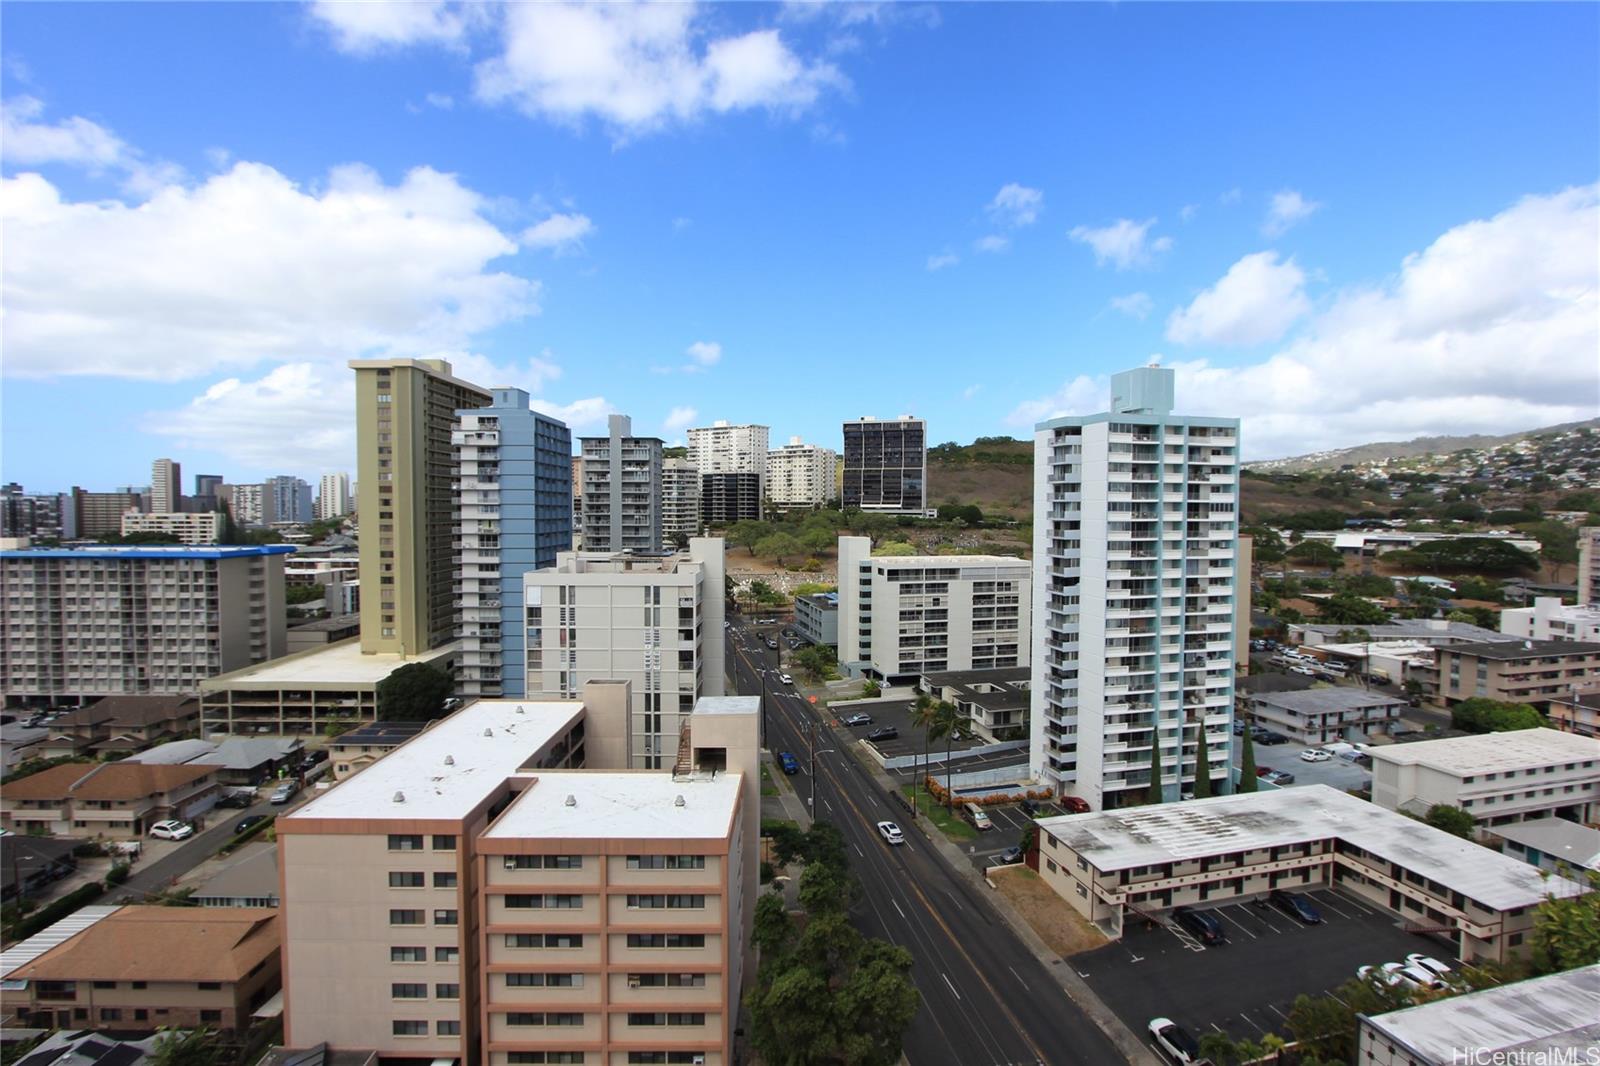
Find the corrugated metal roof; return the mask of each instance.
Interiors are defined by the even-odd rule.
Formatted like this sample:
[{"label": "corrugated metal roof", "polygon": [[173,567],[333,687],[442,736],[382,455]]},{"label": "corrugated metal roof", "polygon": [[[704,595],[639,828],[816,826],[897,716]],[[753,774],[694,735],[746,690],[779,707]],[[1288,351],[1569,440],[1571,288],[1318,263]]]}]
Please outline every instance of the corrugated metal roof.
[{"label": "corrugated metal roof", "polygon": [[61,944],[116,912],[120,906],[85,906],[30,938],[0,953],[0,979],[4,979],[15,970],[33,961],[51,949]]}]

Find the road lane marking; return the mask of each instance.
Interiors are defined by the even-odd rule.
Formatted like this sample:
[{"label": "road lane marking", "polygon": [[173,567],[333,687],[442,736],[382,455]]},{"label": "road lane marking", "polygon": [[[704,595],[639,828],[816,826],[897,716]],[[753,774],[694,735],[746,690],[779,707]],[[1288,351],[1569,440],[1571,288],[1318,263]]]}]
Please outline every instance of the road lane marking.
[{"label": "road lane marking", "polygon": [[959,1001],[962,998],[949,978],[947,974],[941,971],[941,976],[950,990],[956,997]]},{"label": "road lane marking", "polygon": [[909,921],[904,912],[899,906],[897,902],[891,897],[891,903],[902,919]]},{"label": "road lane marking", "polygon": [[858,853],[864,860],[865,854],[857,843],[852,845]]}]

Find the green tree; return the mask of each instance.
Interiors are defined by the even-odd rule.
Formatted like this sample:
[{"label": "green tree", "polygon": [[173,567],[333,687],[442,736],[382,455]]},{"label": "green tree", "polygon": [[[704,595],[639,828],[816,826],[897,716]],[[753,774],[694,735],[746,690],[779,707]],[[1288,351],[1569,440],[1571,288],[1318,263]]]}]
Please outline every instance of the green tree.
[{"label": "green tree", "polygon": [[735,523],[727,529],[725,535],[730,542],[744,546],[754,559],[757,544],[772,531],[766,523],[750,520],[744,520]]},{"label": "green tree", "polygon": [[1498,701],[1481,697],[1474,697],[1458,703],[1451,707],[1452,727],[1473,733],[1507,732],[1541,727],[1546,720],[1532,705]]},{"label": "green tree", "polygon": [[1600,872],[1590,870],[1584,876],[1585,890],[1580,894],[1557,898],[1552,892],[1535,908],[1531,960],[1535,974],[1547,974],[1593,964],[1600,959]]},{"label": "green tree", "polygon": [[916,548],[908,542],[900,541],[886,541],[879,544],[873,549],[872,554],[876,556],[912,556],[917,554]]},{"label": "green tree", "polygon": [[802,556],[806,550],[801,544],[800,540],[790,533],[773,533],[763,537],[754,546],[752,553],[757,556],[772,559],[782,566],[786,564],[786,560]]},{"label": "green tree", "polygon": [[1464,839],[1472,839],[1476,821],[1470,813],[1461,808],[1445,804],[1434,804],[1427,811],[1424,821],[1429,825]]},{"label": "green tree", "polygon": [[880,696],[882,692],[882,685],[875,679],[869,678],[864,681],[861,692],[861,698],[868,699],[876,698]]},{"label": "green tree", "polygon": [[1576,566],[1579,556],[1577,530],[1563,522],[1555,520],[1542,520],[1524,524],[1519,527],[1521,531],[1534,537],[1540,544],[1540,557],[1549,565],[1556,580],[1560,580],[1564,570],[1570,566]]},{"label": "green tree", "polygon": [[1287,551],[1286,556],[1290,560],[1314,566],[1322,566],[1337,570],[1343,566],[1343,556],[1330,544],[1323,541],[1304,540]]},{"label": "green tree", "polygon": [[1254,561],[1263,564],[1272,564],[1280,562],[1285,558],[1287,547],[1281,535],[1270,527],[1262,525],[1244,527],[1242,532],[1252,537]]},{"label": "green tree", "polygon": [[1238,793],[1252,793],[1257,791],[1257,784],[1256,763],[1253,748],[1253,739],[1248,726],[1242,733],[1240,776],[1237,788]]},{"label": "green tree", "polygon": [[1388,623],[1390,615],[1382,608],[1359,596],[1342,592],[1334,595],[1320,604],[1321,615],[1324,620],[1333,624],[1366,626]]},{"label": "green tree", "polygon": [[150,1066],[216,1066],[224,1060],[215,1031],[205,1027],[189,1030],[164,1030],[157,1039],[149,1055]]},{"label": "green tree", "polygon": [[240,530],[233,518],[229,502],[221,498],[218,502],[218,510],[223,515],[224,523],[224,528],[221,540],[222,545],[236,545],[244,543]]},{"label": "green tree", "polygon": [[380,719],[404,721],[429,721],[441,717],[446,713],[443,705],[452,692],[453,682],[448,674],[426,663],[412,663],[400,667],[379,682],[376,688],[377,715]]},{"label": "green tree", "polygon": [[1164,798],[1162,784],[1162,764],[1158,721],[1153,714],[1152,721],[1150,762],[1149,774],[1150,778],[1147,795],[1147,801],[1152,804],[1160,804]]},{"label": "green tree", "polygon": [[328,591],[322,586],[318,585],[296,585],[285,587],[285,600],[288,605],[300,605],[325,600]]},{"label": "green tree", "polygon": [[1193,794],[1197,800],[1211,797],[1213,792],[1209,759],[1208,738],[1202,721],[1197,727],[1196,765]]},{"label": "green tree", "polygon": [[797,652],[791,659],[792,664],[813,681],[821,681],[836,676],[837,655],[834,648],[829,645],[814,645]]}]

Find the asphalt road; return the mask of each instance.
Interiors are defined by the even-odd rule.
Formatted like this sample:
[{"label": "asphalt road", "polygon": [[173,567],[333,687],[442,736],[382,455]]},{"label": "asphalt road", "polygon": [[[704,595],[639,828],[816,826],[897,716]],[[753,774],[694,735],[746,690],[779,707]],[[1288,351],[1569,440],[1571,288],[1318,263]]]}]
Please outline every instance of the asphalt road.
[{"label": "asphalt road", "polygon": [[[908,832],[905,846],[890,848],[879,837],[874,824],[883,819],[904,823],[908,811],[889,800],[850,755],[838,751],[817,756],[817,813],[840,827],[851,855],[852,870],[864,888],[855,916],[858,930],[905,946],[915,958],[912,974],[924,1003],[906,1036],[904,1050],[910,1066],[1004,1064],[1102,1064],[1124,1061],[1117,1049],[1065,995],[1057,981],[976,891],[950,870],[915,832]],[[839,746],[803,698],[776,680],[773,652],[741,636],[730,636],[728,662],[740,694],[761,694],[763,668],[767,669],[767,746],[773,751],[793,751],[802,767],[792,780],[803,799],[812,789],[806,728],[816,722],[818,751]]]},{"label": "asphalt road", "polygon": [[142,862],[136,865],[129,879],[109,893],[115,902],[139,902],[170,887],[173,882],[213,855],[234,835],[237,824],[249,815],[276,815],[292,808],[281,806],[275,807],[264,800],[247,809],[215,808],[205,813],[207,827],[161,858],[147,863]]}]

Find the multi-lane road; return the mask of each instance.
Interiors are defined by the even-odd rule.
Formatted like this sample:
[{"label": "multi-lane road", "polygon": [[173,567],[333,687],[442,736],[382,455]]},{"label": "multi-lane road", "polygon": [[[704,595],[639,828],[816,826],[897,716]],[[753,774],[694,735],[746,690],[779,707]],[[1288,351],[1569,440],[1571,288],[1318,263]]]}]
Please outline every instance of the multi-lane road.
[{"label": "multi-lane road", "polygon": [[[927,840],[907,826],[908,811],[888,798],[838,742],[804,698],[777,681],[776,657],[752,634],[729,631],[728,665],[740,694],[760,695],[766,670],[766,746],[774,752],[791,750],[799,760],[802,772],[792,779],[804,800],[816,785],[816,816],[832,821],[844,834],[853,870],[864,891],[854,919],[861,932],[905,946],[915,958],[912,974],[924,1002],[905,1039],[904,1049],[911,1066],[1006,1064],[1106,1064],[1126,1061],[1116,1047],[1068,998],[1057,980],[974,888],[934,854]],[[886,819],[908,829],[904,846],[886,846],[874,826]],[[810,730],[816,730],[816,750],[837,749],[817,757],[815,783],[810,777]]]}]

